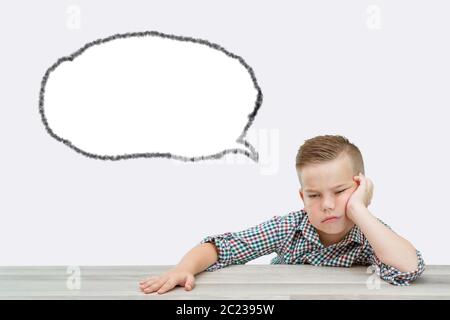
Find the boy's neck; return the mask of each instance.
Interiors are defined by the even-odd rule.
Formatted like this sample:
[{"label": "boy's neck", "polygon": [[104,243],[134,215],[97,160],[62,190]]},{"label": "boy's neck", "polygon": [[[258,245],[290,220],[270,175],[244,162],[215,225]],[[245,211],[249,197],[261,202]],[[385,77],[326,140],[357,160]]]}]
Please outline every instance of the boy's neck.
[{"label": "boy's neck", "polygon": [[325,247],[331,246],[332,245],[338,243],[343,240],[348,233],[353,227],[355,225],[351,225],[341,232],[342,233],[336,234],[329,234],[321,231],[317,229],[320,241],[323,245]]}]

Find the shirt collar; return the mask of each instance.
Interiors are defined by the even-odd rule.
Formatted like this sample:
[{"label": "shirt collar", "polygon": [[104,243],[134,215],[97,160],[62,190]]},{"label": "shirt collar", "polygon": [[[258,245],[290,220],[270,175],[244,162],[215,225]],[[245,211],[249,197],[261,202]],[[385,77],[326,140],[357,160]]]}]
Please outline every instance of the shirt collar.
[{"label": "shirt collar", "polygon": [[[318,246],[323,246],[320,240],[318,233],[316,229],[309,221],[307,213],[303,208],[301,213],[304,213],[299,225],[299,229],[303,234],[306,239]],[[340,246],[353,242],[357,243],[361,245],[365,243],[365,238],[360,229],[356,224],[338,244]]]},{"label": "shirt collar", "polygon": [[301,222],[300,220],[299,229],[305,238],[309,241],[317,245],[317,246],[321,246],[321,244],[319,236],[316,229],[315,228],[309,221],[308,217],[307,212],[302,209],[303,216]]}]

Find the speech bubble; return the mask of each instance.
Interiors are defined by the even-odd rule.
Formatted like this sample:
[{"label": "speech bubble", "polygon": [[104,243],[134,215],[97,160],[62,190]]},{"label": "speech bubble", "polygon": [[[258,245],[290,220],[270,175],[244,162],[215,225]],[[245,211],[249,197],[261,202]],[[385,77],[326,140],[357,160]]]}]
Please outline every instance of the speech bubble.
[{"label": "speech bubble", "polygon": [[58,59],[46,72],[42,80],[39,101],[39,111],[47,132],[54,138],[81,154],[95,159],[112,160],[159,157],[190,161],[217,159],[228,153],[240,153],[257,162],[259,152],[244,138],[262,103],[263,95],[252,69],[241,57],[228,51],[219,45],[204,40],[166,34],[154,31],[147,31],[114,35],[88,43],[72,54]]}]

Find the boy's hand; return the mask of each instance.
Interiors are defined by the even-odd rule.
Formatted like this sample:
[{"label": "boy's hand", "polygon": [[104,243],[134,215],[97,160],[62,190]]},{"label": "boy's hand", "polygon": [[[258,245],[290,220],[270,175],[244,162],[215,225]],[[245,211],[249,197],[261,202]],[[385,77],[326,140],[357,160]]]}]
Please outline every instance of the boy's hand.
[{"label": "boy's hand", "polygon": [[195,278],[193,274],[187,271],[181,270],[174,268],[165,273],[160,276],[156,276],[140,281],[139,285],[141,290],[145,293],[150,293],[156,291],[160,294],[164,293],[172,289],[177,285],[184,286],[185,290],[189,291],[193,289],[195,285]]},{"label": "boy's hand", "polygon": [[363,174],[359,173],[359,175],[353,177],[353,180],[357,183],[357,188],[354,190],[349,199],[346,206],[346,212],[350,219],[352,219],[352,214],[356,208],[366,207],[367,208],[370,204],[373,194],[373,190],[374,188],[373,183],[370,179],[365,177]]}]

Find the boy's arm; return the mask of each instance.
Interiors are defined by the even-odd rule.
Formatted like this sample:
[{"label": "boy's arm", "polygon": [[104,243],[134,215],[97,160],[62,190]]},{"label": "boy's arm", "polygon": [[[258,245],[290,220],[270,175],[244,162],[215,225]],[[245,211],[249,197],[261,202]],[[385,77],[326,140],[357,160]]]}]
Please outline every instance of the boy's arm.
[{"label": "boy's arm", "polygon": [[195,283],[195,275],[205,269],[209,265],[216,261],[218,255],[214,245],[208,244],[202,244],[191,249],[181,260],[176,267],[159,276],[154,276],[139,282],[140,289],[145,293],[157,292],[161,294],[173,289],[177,285],[183,286],[187,290],[192,290]]},{"label": "boy's arm", "polygon": [[372,215],[367,208],[360,208],[358,214],[353,213],[352,219],[358,226],[368,241],[373,251],[369,259],[370,263],[375,267],[379,276],[384,280],[395,285],[408,285],[423,273],[425,266],[424,261],[420,252],[414,248],[410,242],[398,235],[380,220]]},{"label": "boy's arm", "polygon": [[254,227],[238,232],[228,232],[217,235],[205,237],[200,243],[214,243],[218,253],[218,260],[204,270],[209,271],[214,271],[233,264],[244,264],[249,261],[257,258],[277,251],[284,242],[286,236],[294,230],[297,222],[300,217],[300,213],[296,212],[292,212],[283,216],[275,216],[271,219],[264,222]]},{"label": "boy's arm", "polygon": [[217,261],[218,257],[218,251],[215,245],[210,243],[204,243],[198,245],[185,254],[185,255],[181,260],[176,266],[175,269],[187,271],[195,275],[203,271],[212,264]]},{"label": "boy's arm", "polygon": [[359,181],[358,188],[354,191],[347,204],[346,211],[347,216],[359,227],[364,235],[367,239],[374,252],[370,260],[378,269],[379,275],[385,280],[397,285],[408,285],[410,281],[415,280],[424,270],[424,262],[420,253],[409,241],[394,232],[377,218],[371,214],[367,207],[370,202],[372,196],[373,186],[372,181],[361,174],[355,177],[355,180]]},{"label": "boy's arm", "polygon": [[370,212],[366,207],[362,206],[358,208],[349,209],[353,221],[361,230],[364,235],[367,239],[380,261],[396,268],[402,272],[410,272],[415,271],[418,267],[418,258],[414,246],[407,240],[393,232],[392,230],[383,224],[374,216]]},{"label": "boy's arm", "polygon": [[416,250],[416,254],[418,261],[418,265],[416,270],[407,272],[403,272],[398,269],[383,262],[373,253],[370,257],[370,261],[372,265],[375,269],[378,275],[384,280],[390,283],[395,285],[399,285],[403,286],[410,285],[411,282],[415,280],[422,274],[425,269],[425,264],[420,251]]},{"label": "boy's arm", "polygon": [[195,247],[188,252],[175,267],[160,277],[153,277],[140,282],[140,288],[146,293],[150,293],[157,290],[159,294],[166,292],[177,285],[182,285],[189,290],[193,288],[195,275],[205,270],[209,271],[213,271],[231,264],[242,264],[259,256],[273,252],[279,247],[286,234],[295,228],[292,220],[297,218],[296,212],[282,217],[276,216],[271,219],[252,228],[243,231],[232,233],[227,233],[215,236],[209,236],[205,238]]}]

